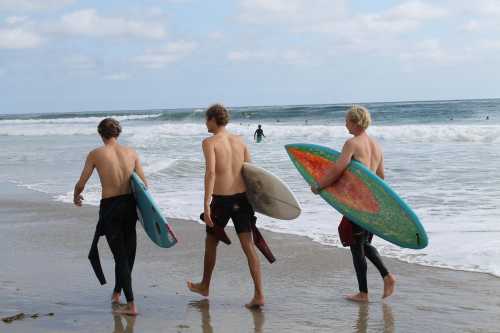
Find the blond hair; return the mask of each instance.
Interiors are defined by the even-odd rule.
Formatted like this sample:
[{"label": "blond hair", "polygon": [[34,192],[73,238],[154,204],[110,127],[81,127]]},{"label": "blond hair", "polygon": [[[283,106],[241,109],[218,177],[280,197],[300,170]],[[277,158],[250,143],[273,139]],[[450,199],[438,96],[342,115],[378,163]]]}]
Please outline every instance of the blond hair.
[{"label": "blond hair", "polygon": [[352,105],[350,109],[348,110],[347,114],[347,118],[357,125],[366,130],[370,125],[371,123],[371,117],[369,111],[364,106],[358,105]]}]

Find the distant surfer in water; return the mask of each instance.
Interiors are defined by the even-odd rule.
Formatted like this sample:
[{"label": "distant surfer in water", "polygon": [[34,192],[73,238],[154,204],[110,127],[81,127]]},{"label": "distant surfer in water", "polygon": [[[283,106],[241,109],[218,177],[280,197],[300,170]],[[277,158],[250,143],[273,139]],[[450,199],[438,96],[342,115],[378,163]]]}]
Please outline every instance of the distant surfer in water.
[{"label": "distant surfer in water", "polygon": [[[311,187],[313,193],[318,194],[324,188],[334,184],[341,176],[348,166],[351,160],[354,159],[362,163],[383,179],[384,173],[383,153],[380,147],[366,132],[371,122],[371,118],[367,109],[363,106],[353,105],[348,111],[346,117],[346,128],[354,137],[346,141],[343,147],[342,152],[334,167],[326,173],[324,177],[320,179],[316,185]],[[368,302],[367,273],[367,266],[366,257],[374,264],[382,276],[384,283],[383,299],[392,295],[394,291],[396,280],[393,274],[389,273],[382,260],[376,248],[371,245],[372,234],[343,217],[339,230],[351,230],[346,234],[340,236],[348,239],[342,239],[343,244],[349,245],[350,247],[359,287],[359,293],[345,297],[351,301]]]},{"label": "distant surfer in water", "polygon": [[[112,296],[112,302],[115,307],[114,313],[137,315],[137,308],[134,302],[131,275],[135,259],[136,247],[136,224],[137,218],[135,197],[131,194],[130,181],[131,174],[135,171],[147,186],[147,184],[138,155],[133,149],[118,144],[117,139],[121,132],[121,127],[118,121],[112,118],[105,118],[98,126],[98,131],[105,146],[94,149],[88,155],[81,176],[74,189],[74,205],[82,206],[84,188],[94,169],[97,169],[102,188],[102,198],[100,202],[99,218],[89,256],[93,268],[101,284],[106,283],[100,262],[97,244],[100,236],[105,235],[115,261],[115,286]],[[126,298],[127,306],[120,306],[120,297],[122,289]]]},{"label": "distant surfer in water", "polygon": [[215,104],[206,110],[206,124],[208,131],[214,135],[202,141],[202,146],[206,164],[205,171],[205,182],[204,211],[202,218],[206,225],[206,234],[203,278],[200,283],[187,282],[187,287],[192,291],[206,297],[209,293],[211,277],[216,261],[216,252],[219,239],[229,245],[230,241],[223,230],[231,217],[242,248],[246,256],[254,284],[254,295],[250,302],[244,306],[251,308],[264,306],[264,299],[260,263],[252,239],[252,232],[255,232],[255,213],[246,196],[246,186],[242,175],[243,163],[251,160],[249,151],[242,138],[227,131],[226,126],[229,120],[229,113],[222,104]]},{"label": "distant surfer in water", "polygon": [[262,126],[259,124],[257,129],[254,134],[254,140],[255,142],[260,143],[262,140],[262,138],[265,138],[264,131],[263,133]]}]

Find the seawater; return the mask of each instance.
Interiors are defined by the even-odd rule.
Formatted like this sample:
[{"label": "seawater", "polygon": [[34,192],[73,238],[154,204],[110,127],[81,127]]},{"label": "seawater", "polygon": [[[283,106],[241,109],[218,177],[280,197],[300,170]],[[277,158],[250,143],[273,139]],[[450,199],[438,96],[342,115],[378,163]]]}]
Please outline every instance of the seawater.
[{"label": "seawater", "polygon": [[[382,103],[365,104],[372,113],[373,123],[368,132],[379,141],[385,153],[386,180],[413,208],[428,231],[430,242],[426,249],[417,251],[402,249],[376,238],[374,242],[383,254],[412,263],[491,273],[500,276],[500,178],[497,173],[500,162],[500,99],[456,101]],[[204,165],[200,142],[208,136],[204,123],[203,108],[193,109],[112,111],[52,114],[0,115],[0,181],[7,181],[32,190],[50,194],[57,201],[71,202],[73,187],[80,174],[86,154],[101,143],[96,131],[97,124],[104,116],[114,116],[122,122],[123,130],[121,141],[139,151],[153,193],[168,217],[196,219],[202,209]],[[349,105],[303,105],[230,108],[232,119],[228,129],[246,138],[254,162],[281,177],[296,194],[304,209],[300,218],[294,221],[281,221],[259,216],[260,225],[269,230],[306,236],[322,244],[341,246],[336,233],[340,215],[317,196],[313,195],[290,161],[284,149],[284,144],[304,142],[321,144],[340,150],[344,141],[350,137],[344,126],[345,111]],[[98,178],[93,175],[84,194],[86,204],[97,205],[100,198]],[[253,144],[253,134],[258,124],[262,124],[266,137],[263,143]]]}]

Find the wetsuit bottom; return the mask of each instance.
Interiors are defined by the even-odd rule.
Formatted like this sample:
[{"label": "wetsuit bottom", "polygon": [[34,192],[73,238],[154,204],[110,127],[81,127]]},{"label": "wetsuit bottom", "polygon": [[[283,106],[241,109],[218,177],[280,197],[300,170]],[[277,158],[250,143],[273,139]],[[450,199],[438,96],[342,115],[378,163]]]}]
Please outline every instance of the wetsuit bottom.
[{"label": "wetsuit bottom", "polygon": [[103,223],[103,231],[112,253],[115,261],[115,284],[114,293],[119,293],[123,290],[128,303],[134,300],[132,288],[132,282],[131,275],[135,259],[137,243],[136,226],[137,218],[136,203],[132,194],[108,198],[101,200],[100,210],[105,211],[111,207],[112,211],[107,219]]},{"label": "wetsuit bottom", "polygon": [[373,263],[380,273],[383,278],[388,275],[388,271],[385,266],[376,248],[371,243],[371,235],[369,232],[353,223],[352,224],[352,237],[353,239],[350,248],[357,277],[360,292],[368,293],[367,278],[367,264],[366,257]]}]

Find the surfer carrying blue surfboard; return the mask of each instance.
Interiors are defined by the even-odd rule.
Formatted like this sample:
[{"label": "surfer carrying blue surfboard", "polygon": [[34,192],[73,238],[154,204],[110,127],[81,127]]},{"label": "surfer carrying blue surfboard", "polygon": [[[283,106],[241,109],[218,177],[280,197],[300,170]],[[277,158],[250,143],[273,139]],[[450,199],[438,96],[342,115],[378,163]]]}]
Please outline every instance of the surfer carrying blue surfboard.
[{"label": "surfer carrying blue surfboard", "polygon": [[208,131],[214,135],[202,141],[202,146],[206,164],[205,171],[205,190],[203,219],[206,225],[206,234],[203,278],[200,283],[187,282],[187,286],[191,291],[207,297],[209,293],[211,277],[216,261],[216,251],[219,240],[230,243],[223,230],[231,217],[242,248],[246,256],[254,284],[254,295],[250,302],[244,306],[251,308],[264,306],[264,299],[260,263],[252,239],[252,231],[255,226],[256,217],[253,208],[248,200],[246,193],[246,187],[242,172],[244,163],[251,160],[249,151],[241,137],[233,134],[226,130],[226,126],[229,120],[229,113],[223,105],[215,104],[206,110],[206,124]]},{"label": "surfer carrying blue surfboard", "polygon": [[[318,194],[324,188],[330,186],[336,182],[347,168],[352,159],[359,161],[377,174],[380,178],[384,179],[384,172],[383,153],[378,143],[367,134],[366,130],[371,123],[371,119],[370,114],[364,106],[354,105],[347,112],[345,125],[348,130],[354,137],[346,141],[344,145],[340,156],[337,161],[329,171],[319,180],[317,184],[310,187],[313,193]],[[367,266],[366,257],[374,264],[382,276],[384,283],[383,299],[392,295],[394,291],[396,280],[393,274],[389,273],[376,249],[371,243],[372,234],[343,217],[339,230],[348,230],[348,233],[341,233],[342,241],[350,247],[359,287],[359,293],[345,297],[351,301],[368,302],[367,273]]]},{"label": "surfer carrying blue surfboard", "polygon": [[[131,274],[135,259],[136,247],[136,224],[137,220],[136,203],[134,197],[131,193],[130,182],[131,175],[135,171],[143,181],[147,184],[138,155],[133,149],[118,144],[117,139],[121,132],[121,124],[113,118],[105,118],[98,126],[98,131],[105,146],[94,149],[88,155],[81,176],[74,189],[74,205],[82,206],[83,197],[82,193],[88,180],[92,174],[94,169],[97,169],[102,188],[102,198],[100,203],[99,218],[89,256],[93,268],[101,284],[106,283],[100,262],[97,244],[100,236],[105,236],[115,260],[115,286],[112,296],[113,312],[131,315],[137,315],[137,309],[133,297]],[[120,297],[122,289],[128,303],[124,306],[120,306]]]}]

